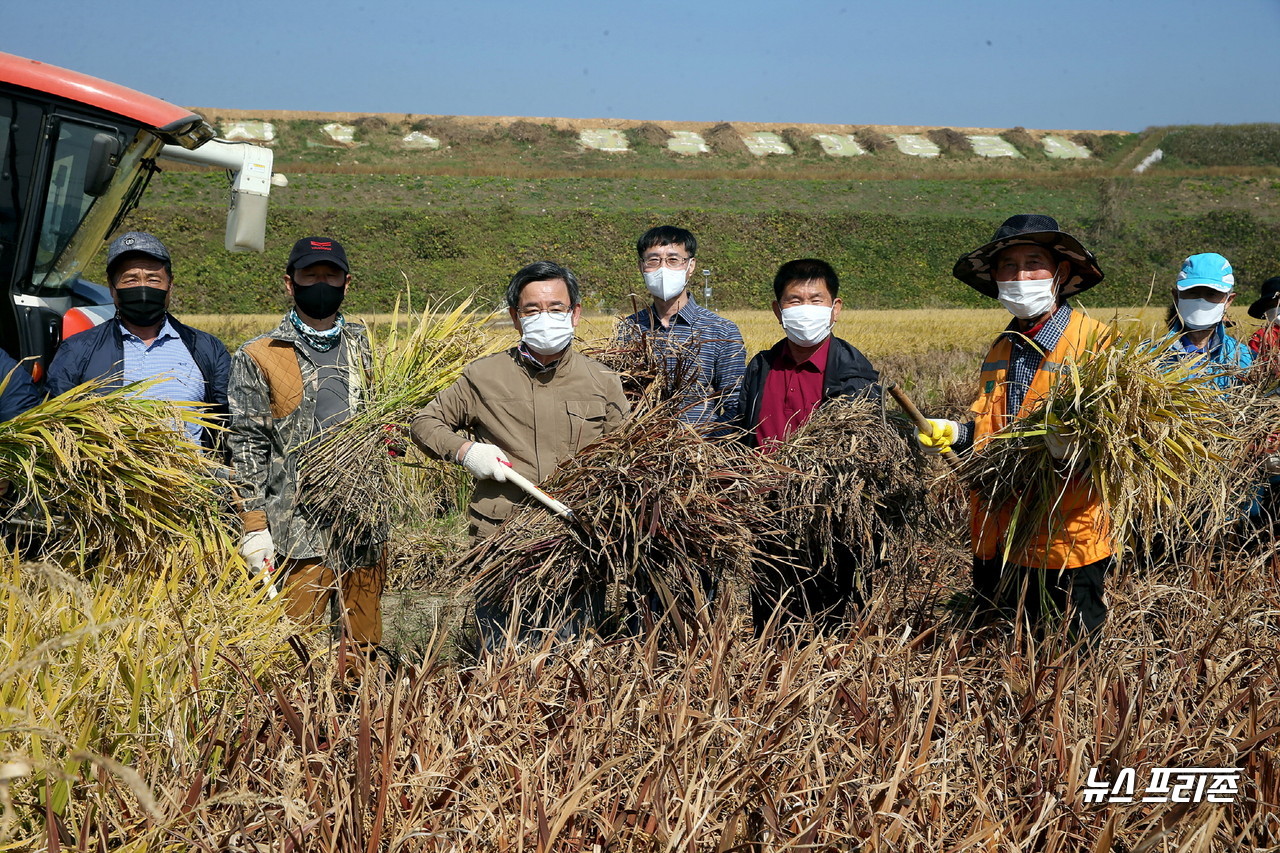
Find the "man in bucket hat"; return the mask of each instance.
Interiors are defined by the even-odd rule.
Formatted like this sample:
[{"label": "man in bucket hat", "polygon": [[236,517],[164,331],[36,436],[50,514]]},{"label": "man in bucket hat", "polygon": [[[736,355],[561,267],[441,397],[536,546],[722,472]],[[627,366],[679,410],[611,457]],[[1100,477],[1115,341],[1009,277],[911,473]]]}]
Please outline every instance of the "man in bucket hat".
[{"label": "man in bucket hat", "polygon": [[[931,420],[932,432],[917,437],[928,452],[980,451],[995,434],[1034,410],[1050,389],[1062,365],[1105,338],[1106,326],[1073,309],[1065,300],[1100,283],[1104,276],[1093,255],[1047,215],[1012,216],[1001,225],[990,242],[958,259],[953,276],[1003,305],[1014,317],[984,358],[973,421]],[[1102,499],[1087,479],[1074,474],[1064,484],[1061,500],[1042,530],[1036,531],[1025,546],[1012,550],[1005,561],[1005,536],[1011,522],[1011,507],[993,507],[971,494],[974,592],[980,608],[1014,611],[1020,603],[1034,625],[1047,616],[1073,609],[1076,622],[1095,641],[1105,619],[1104,578],[1114,559],[1114,546]],[[1061,459],[1070,451],[1059,440],[1049,442],[1049,451]]]}]

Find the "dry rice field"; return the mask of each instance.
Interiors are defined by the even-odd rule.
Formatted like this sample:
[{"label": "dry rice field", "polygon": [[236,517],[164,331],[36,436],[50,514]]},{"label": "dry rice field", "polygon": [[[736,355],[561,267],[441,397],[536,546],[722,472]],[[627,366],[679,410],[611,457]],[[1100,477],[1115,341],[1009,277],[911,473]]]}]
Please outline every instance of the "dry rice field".
[{"label": "dry rice field", "polygon": [[[76,529],[98,537],[92,550],[75,543],[41,560],[26,560],[6,541],[0,555],[0,851],[504,851],[746,851],[1150,853],[1280,850],[1280,568],[1272,527],[1251,529],[1211,542],[1177,540],[1141,566],[1126,556],[1108,580],[1109,618],[1096,651],[1074,645],[1062,629],[1037,638],[1016,621],[975,627],[970,620],[963,491],[941,465],[928,500],[913,509],[922,534],[920,559],[878,568],[868,605],[841,629],[818,637],[772,633],[754,639],[731,607],[683,632],[526,645],[475,658],[459,653],[444,623],[423,619],[392,655],[367,665],[316,631],[290,622],[235,555],[235,540],[204,517],[198,542],[174,527],[165,498],[191,487],[176,461],[166,461],[163,495],[147,488],[150,451],[135,459],[84,409],[77,429],[55,461],[69,470],[100,464],[111,474],[92,493],[109,510],[75,517]],[[1002,311],[848,312],[838,331],[935,407],[967,396],[982,346],[1006,322]],[[401,555],[438,564],[459,554],[458,524],[447,520],[402,533]],[[429,575],[395,574],[399,604],[438,611],[450,601]],[[277,317],[187,318],[234,344],[274,325]],[[779,328],[767,312],[730,312],[754,352],[776,341]],[[612,319],[589,318],[581,337],[603,338]],[[21,439],[0,423],[0,463]],[[1152,327],[1162,311],[1119,312]]]}]

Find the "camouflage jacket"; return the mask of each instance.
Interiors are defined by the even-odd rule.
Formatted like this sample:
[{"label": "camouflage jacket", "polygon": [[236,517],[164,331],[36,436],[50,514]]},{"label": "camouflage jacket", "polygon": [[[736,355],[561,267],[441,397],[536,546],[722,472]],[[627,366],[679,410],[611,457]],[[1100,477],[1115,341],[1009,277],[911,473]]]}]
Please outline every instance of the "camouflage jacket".
[{"label": "camouflage jacket", "polygon": [[[303,447],[317,436],[316,403],[320,374],[310,352],[286,316],[279,327],[244,344],[233,356],[228,393],[230,423],[228,439],[232,469],[241,496],[241,514],[245,532],[269,529],[279,555],[295,559],[326,555],[331,524],[308,511],[306,496],[299,494],[298,462]],[[341,333],[348,353],[349,414],[355,415],[368,401],[372,355],[364,325],[348,322]]]}]

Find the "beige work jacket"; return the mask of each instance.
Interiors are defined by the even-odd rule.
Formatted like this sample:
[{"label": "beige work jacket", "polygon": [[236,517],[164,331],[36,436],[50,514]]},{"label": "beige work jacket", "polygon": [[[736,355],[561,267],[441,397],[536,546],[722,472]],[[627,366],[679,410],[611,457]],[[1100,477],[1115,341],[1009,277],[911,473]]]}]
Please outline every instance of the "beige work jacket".
[{"label": "beige work jacket", "polygon": [[[458,379],[415,416],[410,427],[414,441],[433,457],[456,462],[458,451],[469,439],[501,447],[517,471],[536,483],[542,483],[560,465],[590,443],[617,427],[630,410],[618,376],[596,361],[569,348],[553,367],[541,370],[515,348],[470,363]],[[514,484],[484,480],[477,482],[469,508],[472,523],[482,535],[507,516],[524,495]]]}]

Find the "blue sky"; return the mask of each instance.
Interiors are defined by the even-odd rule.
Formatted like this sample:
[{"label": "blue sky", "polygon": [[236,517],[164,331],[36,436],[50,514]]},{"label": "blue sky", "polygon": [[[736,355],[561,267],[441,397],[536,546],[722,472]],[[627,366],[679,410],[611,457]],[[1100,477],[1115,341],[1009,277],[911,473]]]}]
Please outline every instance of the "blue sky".
[{"label": "blue sky", "polygon": [[0,50],[76,69],[191,107],[673,120],[1141,130],[1151,124],[1280,122],[1280,0],[1002,0],[847,0],[650,3],[478,0],[450,3],[379,0],[186,3],[43,0],[7,4],[0,33]]}]

